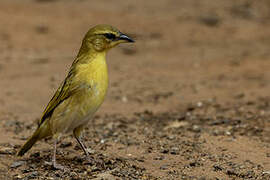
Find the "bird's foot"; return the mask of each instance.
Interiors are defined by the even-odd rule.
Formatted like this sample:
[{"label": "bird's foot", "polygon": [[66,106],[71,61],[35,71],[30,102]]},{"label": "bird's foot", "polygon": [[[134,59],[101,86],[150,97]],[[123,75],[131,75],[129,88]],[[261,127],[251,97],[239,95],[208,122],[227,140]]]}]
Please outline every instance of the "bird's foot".
[{"label": "bird's foot", "polygon": [[65,170],[65,167],[59,164],[53,163],[53,168],[57,170]]},{"label": "bird's foot", "polygon": [[51,166],[52,166],[53,169],[58,170],[66,170],[66,168],[65,167],[61,165],[56,163],[57,162],[47,162],[46,160],[45,164]]},{"label": "bird's foot", "polygon": [[91,165],[95,164],[95,159],[90,156],[86,156],[85,159],[84,165],[85,164],[87,164]]}]

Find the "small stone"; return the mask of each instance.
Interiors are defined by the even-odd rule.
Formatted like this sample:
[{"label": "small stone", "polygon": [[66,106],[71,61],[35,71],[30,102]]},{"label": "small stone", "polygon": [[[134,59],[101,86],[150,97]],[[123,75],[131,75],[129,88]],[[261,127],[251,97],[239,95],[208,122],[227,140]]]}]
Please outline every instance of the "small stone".
[{"label": "small stone", "polygon": [[201,132],[201,127],[197,125],[193,125],[192,127],[192,131],[197,132]]},{"label": "small stone", "polygon": [[71,142],[63,142],[60,144],[60,148],[65,148],[73,145],[72,144]]},{"label": "small stone", "polygon": [[37,25],[35,28],[36,32],[42,34],[47,34],[49,30],[48,26],[42,25]]},{"label": "small stone", "polygon": [[12,155],[16,153],[15,152],[13,148],[3,147],[5,148],[1,148],[0,150],[0,154],[8,154]]},{"label": "small stone", "polygon": [[230,175],[237,175],[237,173],[232,169],[228,170],[227,169],[227,174]]},{"label": "small stone", "polygon": [[26,177],[30,178],[35,178],[40,174],[36,171],[33,172]]},{"label": "small stone", "polygon": [[203,103],[199,101],[198,103],[197,101],[197,107],[202,107],[203,105]]},{"label": "small stone", "polygon": [[88,153],[90,154],[94,154],[96,151],[90,148],[87,148]]},{"label": "small stone", "polygon": [[21,166],[26,162],[24,161],[15,161],[15,163],[14,161],[10,167],[12,168],[16,168]]},{"label": "small stone", "polygon": [[171,136],[173,135],[167,137],[169,138],[167,139],[171,140],[175,139],[175,136]]},{"label": "small stone", "polygon": [[247,168],[243,165],[240,165],[239,167],[240,169],[244,169]]},{"label": "small stone", "polygon": [[125,103],[128,102],[128,100],[126,96],[122,96],[121,100],[123,100],[121,101]]},{"label": "small stone", "polygon": [[221,21],[219,17],[215,15],[209,15],[201,17],[200,17],[199,21],[204,24],[210,27],[214,27],[218,25],[219,25],[220,21]]},{"label": "small stone", "polygon": [[212,134],[215,136],[223,135],[225,133],[222,131],[218,131],[220,130],[216,129],[214,130],[213,130]]},{"label": "small stone", "polygon": [[[185,121],[173,121],[169,123],[164,129],[166,130],[172,128],[179,128],[187,126],[189,123]],[[174,136],[170,136],[168,136],[173,138],[169,140],[171,140],[175,138]]]},{"label": "small stone", "polygon": [[270,171],[264,171],[263,174],[270,174]]},{"label": "small stone", "polygon": [[79,176],[78,175],[76,172],[72,172],[71,171],[70,176],[74,178]]},{"label": "small stone", "polygon": [[23,177],[22,176],[17,174],[16,176],[15,174],[15,179],[22,179]]},{"label": "small stone", "polygon": [[198,166],[200,164],[198,162],[194,161],[190,163],[189,166],[194,167]]},{"label": "small stone", "polygon": [[236,99],[240,99],[245,97],[245,94],[243,93],[239,93],[234,96]]},{"label": "small stone", "polygon": [[164,170],[168,169],[168,165],[163,165],[159,168],[162,170]]},{"label": "small stone", "polygon": [[163,160],[164,158],[164,156],[160,155],[162,156],[158,156],[153,159],[155,160]]},{"label": "small stone", "polygon": [[34,152],[36,153],[32,153],[30,156],[31,158],[35,158],[40,157],[40,152]]},{"label": "small stone", "polygon": [[171,150],[171,154],[174,154],[175,155],[179,153],[179,148],[176,147],[172,147]]},{"label": "small stone", "polygon": [[31,171],[27,166],[27,169],[23,169],[21,172],[25,174],[26,173],[32,172]]},{"label": "small stone", "polygon": [[222,171],[222,167],[218,165],[214,165],[214,167],[213,165],[214,171]]},{"label": "small stone", "polygon": [[166,154],[170,151],[167,149],[163,149],[159,152]]}]

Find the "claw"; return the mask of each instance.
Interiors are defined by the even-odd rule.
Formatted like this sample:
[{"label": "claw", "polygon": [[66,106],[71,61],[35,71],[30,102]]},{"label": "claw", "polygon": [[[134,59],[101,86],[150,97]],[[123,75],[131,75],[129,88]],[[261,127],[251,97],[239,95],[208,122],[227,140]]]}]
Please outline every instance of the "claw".
[{"label": "claw", "polygon": [[53,168],[57,170],[65,170],[65,167],[59,164],[57,164],[54,162],[53,164]]}]

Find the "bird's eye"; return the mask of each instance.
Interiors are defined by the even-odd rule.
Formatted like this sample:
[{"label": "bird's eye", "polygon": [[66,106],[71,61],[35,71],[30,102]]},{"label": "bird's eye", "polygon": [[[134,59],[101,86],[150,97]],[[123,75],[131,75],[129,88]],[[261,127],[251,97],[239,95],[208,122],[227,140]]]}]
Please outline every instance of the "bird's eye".
[{"label": "bird's eye", "polygon": [[104,35],[107,39],[114,40],[116,37],[114,34],[110,33],[105,33]]}]

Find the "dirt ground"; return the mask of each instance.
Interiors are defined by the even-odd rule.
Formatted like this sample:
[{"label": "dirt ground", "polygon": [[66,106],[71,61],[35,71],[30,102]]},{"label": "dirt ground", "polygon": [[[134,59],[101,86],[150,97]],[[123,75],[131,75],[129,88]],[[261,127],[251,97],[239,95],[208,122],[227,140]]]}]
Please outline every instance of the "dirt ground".
[{"label": "dirt ground", "polygon": [[[139,0],[135,1],[127,0],[110,1],[106,0],[92,1],[78,0],[0,0],[0,163],[0,179],[158,179],[184,179],[203,180],[214,179],[218,180],[233,179],[270,179],[270,17],[270,0],[253,1],[249,0],[166,0]],[[49,164],[52,152],[52,140],[39,141],[26,155],[20,158],[15,155],[20,147],[36,128],[36,122],[58,86],[65,76],[80,46],[81,40],[88,29],[97,24],[111,24],[135,38],[136,44],[125,44],[112,50],[107,56],[110,78],[110,86],[106,100],[86,130],[84,138],[91,154],[92,161],[87,160],[71,135],[64,136],[59,143],[57,156],[58,162],[67,168],[63,171],[53,169]]]}]

